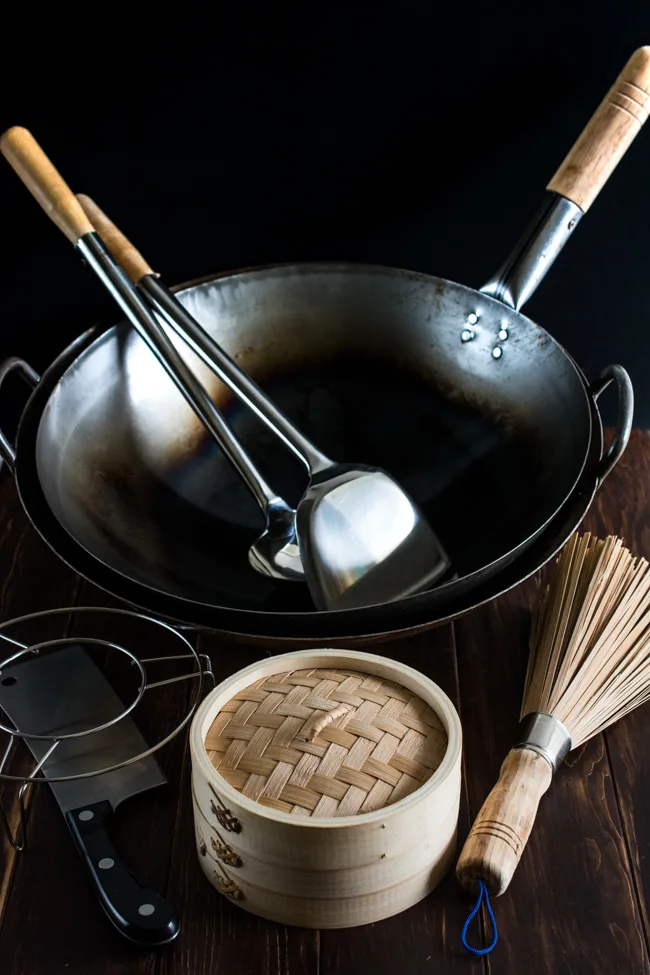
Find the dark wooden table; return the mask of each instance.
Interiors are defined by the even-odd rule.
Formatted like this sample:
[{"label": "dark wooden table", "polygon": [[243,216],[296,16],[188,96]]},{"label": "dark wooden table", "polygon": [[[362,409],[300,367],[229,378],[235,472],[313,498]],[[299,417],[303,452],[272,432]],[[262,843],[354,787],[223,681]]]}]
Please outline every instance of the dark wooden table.
[{"label": "dark wooden table", "polygon": [[[451,872],[437,890],[418,906],[385,922],[356,929],[322,932],[285,927],[254,918],[216,893],[201,874],[194,848],[186,735],[178,738],[160,755],[170,785],[133,800],[120,811],[116,840],[140,878],[169,896],[182,916],[182,934],[172,947],[154,952],[139,951],[115,934],[94,898],[50,789],[35,788],[30,808],[29,850],[16,856],[6,843],[0,849],[0,975],[114,975],[124,972],[152,975],[348,975],[352,973],[515,973],[519,975],[649,972],[650,810],[650,708],[646,705],[569,756],[542,803],[535,830],[510,889],[494,903],[501,937],[494,953],[484,958],[471,957],[460,944],[461,927],[470,905]],[[378,652],[398,657],[438,681],[459,708],[465,734],[463,787],[459,828],[461,840],[493,783],[516,730],[527,651],[532,581],[453,624],[413,638],[382,645]],[[64,567],[28,525],[9,475],[0,477],[0,618],[51,607],[102,603],[107,599]],[[585,525],[592,531],[619,533],[636,552],[650,558],[650,433],[635,431],[625,456],[597,496]],[[210,653],[218,681],[261,655],[213,635],[199,637],[200,650]],[[176,684],[159,697],[150,719],[159,730],[173,725],[185,703],[185,691]],[[0,784],[3,798],[15,809],[11,790]]]}]

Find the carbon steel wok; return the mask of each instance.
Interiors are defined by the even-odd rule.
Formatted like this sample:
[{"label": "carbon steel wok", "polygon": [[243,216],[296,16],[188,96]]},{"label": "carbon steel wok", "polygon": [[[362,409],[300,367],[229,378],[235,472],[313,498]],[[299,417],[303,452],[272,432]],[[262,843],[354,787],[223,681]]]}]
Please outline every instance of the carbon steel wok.
[{"label": "carbon steel wok", "polygon": [[[457,285],[424,276],[376,268],[310,266],[267,269],[212,279],[179,292],[205,323],[205,303],[217,308],[222,325],[246,311],[252,330],[247,335],[240,320],[219,331],[220,342],[260,379],[266,366],[269,389],[310,434],[318,433],[326,449],[329,437],[358,455],[359,442],[399,477],[437,524],[463,577],[437,589],[387,605],[333,613],[312,613],[304,587],[263,579],[247,565],[247,540],[258,531],[258,510],[178,392],[126,324],[80,338],[51,365],[32,393],[21,419],[16,442],[15,473],[23,505],[39,532],[75,570],[127,601],[178,620],[241,634],[281,638],[351,637],[419,627],[462,612],[505,585],[497,574],[491,587],[481,569],[537,521],[544,494],[531,492],[535,474],[549,469],[548,490],[564,476],[561,501],[569,494],[568,514],[544,541],[545,550],[580,522],[598,483],[624,449],[631,422],[629,381],[624,371],[612,366],[591,389],[571,358],[542,329],[517,314],[506,355],[493,359],[488,328],[473,343],[462,343],[452,329],[432,328],[428,320],[447,301],[480,314],[480,321],[507,314],[499,302]],[[275,465],[268,474],[288,498],[302,479],[302,470],[235,406],[215,383],[213,391],[260,460]],[[617,381],[623,413],[611,452],[604,454],[596,397],[611,377]],[[387,434],[373,442],[378,410],[394,411],[393,393],[401,402]],[[536,569],[533,541],[530,559],[514,560],[507,588]],[[371,373],[372,360],[362,348],[366,331],[349,324],[372,320],[372,341],[379,366]],[[271,355],[289,371],[290,382],[272,381]],[[367,370],[365,384],[345,366],[361,354]],[[420,449],[428,436],[427,467],[411,466]],[[461,377],[469,373],[474,398],[462,398]],[[221,552],[241,552],[240,562],[220,563]],[[340,326],[342,302],[357,310]],[[583,416],[582,443],[576,437],[574,415]],[[282,328],[270,313],[272,308],[283,310]],[[573,460],[580,449],[587,452],[578,469]],[[403,371],[385,362],[399,355]],[[457,388],[439,385],[455,375]],[[543,468],[544,450],[554,462]],[[273,346],[279,334],[289,344]],[[302,312],[293,311],[292,294]]]},{"label": "carbon steel wok", "polygon": [[[632,394],[628,376],[620,367],[609,367],[620,388],[620,428],[608,455],[601,457],[600,423],[595,402],[603,383],[591,388],[573,361],[550,335],[519,312],[641,125],[631,112],[615,112],[619,91],[650,88],[650,48],[637,51],[548,187],[552,191],[542,212],[497,277],[479,292],[439,278],[390,269],[347,265],[304,265],[266,268],[208,279],[178,292],[181,301],[227,351],[327,453],[383,466],[399,480],[429,516],[451,557],[458,577],[431,591],[385,605],[328,613],[311,612],[306,591],[255,575],[245,554],[260,525],[258,511],[183,399],[137,336],[123,322],[101,335],[86,334],[51,366],[28,402],[17,436],[16,477],[25,508],[41,533],[74,568],[129,601],[176,619],[244,634],[311,639],[365,635],[429,624],[473,606],[490,576],[511,564],[513,576],[529,573],[531,563],[516,563],[567,505],[576,513],[571,499],[587,497],[621,453],[630,431]],[[302,473],[247,413],[231,403],[227,389],[187,350],[188,357],[276,488],[292,503],[302,488]]]},{"label": "carbon steel wok", "polygon": [[600,484],[622,453],[626,444],[625,424],[631,418],[623,402],[622,421],[609,450],[603,450],[602,426],[596,400],[612,378],[618,383],[620,395],[626,396],[627,379],[615,366],[606,371],[602,380],[593,386],[591,403],[592,435],[584,471],[574,490],[550,523],[514,561],[499,573],[451,599],[433,611],[425,594],[391,605],[390,612],[378,617],[360,609],[340,620],[338,614],[285,615],[272,617],[262,613],[248,614],[203,605],[172,597],[132,581],[97,560],[72,538],[55,517],[46,499],[37,475],[35,445],[42,414],[59,379],[69,367],[98,338],[98,330],[93,329],[75,341],[49,368],[40,380],[31,368],[19,359],[7,360],[0,368],[0,385],[12,371],[20,372],[35,388],[23,413],[18,432],[16,450],[2,437],[2,452],[15,475],[22,503],[33,524],[45,540],[64,561],[83,576],[127,602],[173,620],[261,639],[266,643],[282,645],[292,640],[327,643],[334,637],[340,640],[374,637],[379,640],[397,632],[417,631],[452,619],[505,592],[534,573],[557,552],[583,519]]}]

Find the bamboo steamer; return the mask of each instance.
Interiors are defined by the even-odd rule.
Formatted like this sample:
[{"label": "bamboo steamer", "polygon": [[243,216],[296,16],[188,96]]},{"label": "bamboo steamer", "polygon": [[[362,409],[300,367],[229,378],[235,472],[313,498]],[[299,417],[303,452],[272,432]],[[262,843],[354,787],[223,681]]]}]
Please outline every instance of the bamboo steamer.
[{"label": "bamboo steamer", "polygon": [[437,685],[416,670],[386,658],[356,651],[319,649],[294,652],[256,662],[218,685],[206,698],[194,717],[190,735],[195,836],[200,865],[214,888],[250,912],[281,923],[320,928],[348,927],[377,921],[404,910],[421,900],[439,883],[454,856],[461,781],[461,725],[451,701]]}]

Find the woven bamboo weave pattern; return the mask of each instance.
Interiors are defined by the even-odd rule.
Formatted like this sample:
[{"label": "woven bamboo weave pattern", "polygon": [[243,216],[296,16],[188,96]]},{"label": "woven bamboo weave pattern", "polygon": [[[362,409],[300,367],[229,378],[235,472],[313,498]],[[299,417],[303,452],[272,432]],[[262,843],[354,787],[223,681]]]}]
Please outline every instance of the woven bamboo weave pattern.
[{"label": "woven bamboo weave pattern", "polygon": [[[364,814],[403,799],[431,776],[443,759],[448,739],[439,718],[429,706],[410,691],[383,678],[350,670],[308,669],[277,674],[255,682],[231,699],[216,717],[206,737],[205,747],[213,765],[228,783],[248,797],[264,805],[298,816],[328,817]],[[338,716],[315,734],[311,733],[325,723],[323,716],[337,708]]]}]

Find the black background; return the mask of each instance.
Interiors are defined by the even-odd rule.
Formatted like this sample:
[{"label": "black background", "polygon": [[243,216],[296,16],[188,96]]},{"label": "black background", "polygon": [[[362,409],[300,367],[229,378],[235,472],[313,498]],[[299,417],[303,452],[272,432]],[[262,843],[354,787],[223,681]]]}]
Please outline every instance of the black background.
[{"label": "black background", "polygon": [[[637,1],[625,4],[493,5],[477,8],[404,3],[363,18],[353,4],[342,16],[315,6],[289,17],[273,11],[244,30],[197,26],[185,33],[191,12],[176,5],[174,20],[157,21],[155,39],[139,30],[135,45],[111,52],[111,58],[60,59],[4,88],[0,123],[28,126],[75,190],[89,192],[131,237],[169,284],[222,270],[276,261],[344,259],[413,268],[479,287],[503,259],[541,202],[545,185],[634,48],[650,41],[650,8]],[[650,426],[650,125],[639,136],[526,311],[567,347],[591,376],[609,362],[621,362],[631,372],[637,395],[636,425]],[[111,301],[5,163],[0,166],[0,211],[5,249],[0,276],[0,356],[21,355],[41,371],[68,342],[91,324],[116,318]],[[1,398],[8,426],[17,394],[13,385]],[[6,51],[21,66],[21,51]]]}]

